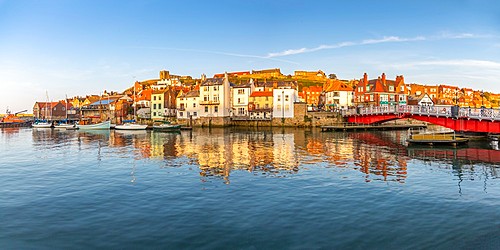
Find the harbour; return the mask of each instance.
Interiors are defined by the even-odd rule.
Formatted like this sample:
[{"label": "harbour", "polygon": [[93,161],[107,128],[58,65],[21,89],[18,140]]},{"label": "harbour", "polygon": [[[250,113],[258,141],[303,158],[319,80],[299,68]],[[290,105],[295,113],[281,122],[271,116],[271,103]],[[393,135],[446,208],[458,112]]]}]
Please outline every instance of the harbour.
[{"label": "harbour", "polygon": [[16,248],[70,248],[75,245],[93,248],[147,248],[159,246],[167,248],[184,248],[189,241],[189,248],[305,248],[312,246],[319,248],[374,248],[373,244],[386,248],[490,248],[498,244],[498,209],[500,155],[498,149],[484,141],[470,141],[466,147],[411,147],[406,144],[407,131],[392,131],[322,132],[318,129],[270,128],[197,128],[177,133],[159,133],[148,130],[131,131],[121,130],[72,130],[17,128],[0,129],[0,174],[4,179],[0,194],[4,199],[0,206],[5,219],[0,226],[0,245]]}]

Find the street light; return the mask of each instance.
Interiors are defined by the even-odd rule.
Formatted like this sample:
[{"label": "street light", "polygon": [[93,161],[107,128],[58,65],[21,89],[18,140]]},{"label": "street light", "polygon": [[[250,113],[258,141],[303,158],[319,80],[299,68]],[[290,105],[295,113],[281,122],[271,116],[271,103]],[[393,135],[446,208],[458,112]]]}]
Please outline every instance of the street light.
[{"label": "street light", "polygon": [[481,104],[482,102],[481,108],[484,108],[484,92],[485,91],[481,90],[481,95],[480,93],[481,99]]}]

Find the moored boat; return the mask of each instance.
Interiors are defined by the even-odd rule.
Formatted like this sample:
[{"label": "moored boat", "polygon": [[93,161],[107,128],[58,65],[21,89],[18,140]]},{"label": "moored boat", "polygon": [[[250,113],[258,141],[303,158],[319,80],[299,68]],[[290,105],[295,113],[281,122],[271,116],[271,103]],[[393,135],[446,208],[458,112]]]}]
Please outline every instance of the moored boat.
[{"label": "moored boat", "polygon": [[83,125],[77,124],[76,127],[81,130],[101,130],[110,129],[111,122],[109,121],[106,121],[95,124],[93,124]]},{"label": "moored boat", "polygon": [[32,124],[33,129],[34,128],[52,128],[52,123],[50,123],[46,121],[38,121]]},{"label": "moored boat", "polygon": [[125,124],[117,125],[116,124],[115,129],[118,130],[145,130],[147,127],[147,125],[138,124],[134,123],[123,123]]},{"label": "moored boat", "polygon": [[172,131],[180,131],[181,129],[181,125],[177,124],[172,124],[168,122],[164,122],[164,123],[157,125],[153,125],[153,130],[156,131],[163,131],[167,132]]}]

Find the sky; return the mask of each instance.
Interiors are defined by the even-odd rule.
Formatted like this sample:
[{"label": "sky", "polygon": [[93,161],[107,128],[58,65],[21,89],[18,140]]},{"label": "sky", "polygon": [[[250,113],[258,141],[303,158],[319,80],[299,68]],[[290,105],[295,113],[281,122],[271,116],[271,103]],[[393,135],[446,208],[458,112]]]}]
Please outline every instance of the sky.
[{"label": "sky", "polygon": [[70,97],[101,93],[105,91],[123,91],[135,81],[158,78],[160,70],[168,70],[175,75],[189,75],[198,78],[203,74],[210,76],[216,73],[280,68],[282,73],[293,75],[295,70],[323,71],[327,74],[334,73],[341,79],[360,79],[366,71],[371,80],[385,72],[389,80],[403,74],[407,83],[418,83],[431,85],[444,84],[500,93],[500,2],[493,0],[476,1],[450,0],[355,1],[255,0],[207,1],[184,0],[180,1],[154,0],[121,1],[105,0],[0,0],[0,114],[8,108],[14,112],[27,109],[31,113],[35,101],[54,101]]}]

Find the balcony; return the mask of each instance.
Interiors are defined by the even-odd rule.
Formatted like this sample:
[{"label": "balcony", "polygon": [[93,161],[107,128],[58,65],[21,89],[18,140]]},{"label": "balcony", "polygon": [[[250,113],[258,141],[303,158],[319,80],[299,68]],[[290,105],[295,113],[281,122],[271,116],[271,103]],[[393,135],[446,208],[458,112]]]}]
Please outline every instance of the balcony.
[{"label": "balcony", "polygon": [[220,103],[220,101],[200,101],[200,105],[219,105]]}]

